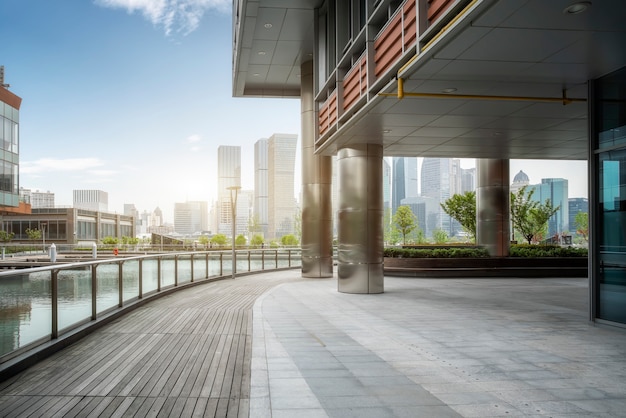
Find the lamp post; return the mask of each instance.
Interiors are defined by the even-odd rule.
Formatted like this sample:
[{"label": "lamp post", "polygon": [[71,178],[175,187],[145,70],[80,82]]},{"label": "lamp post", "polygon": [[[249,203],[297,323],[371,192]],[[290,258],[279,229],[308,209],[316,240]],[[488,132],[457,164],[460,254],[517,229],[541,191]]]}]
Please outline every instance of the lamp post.
[{"label": "lamp post", "polygon": [[239,186],[231,186],[226,189],[230,191],[231,214],[232,230],[232,279],[235,279],[236,267],[235,240],[236,236],[236,213],[237,197],[238,191],[242,188]]},{"label": "lamp post", "polygon": [[45,244],[45,232],[47,223],[43,222],[40,224],[42,228],[42,234],[43,246],[43,250],[44,254],[46,253]]}]

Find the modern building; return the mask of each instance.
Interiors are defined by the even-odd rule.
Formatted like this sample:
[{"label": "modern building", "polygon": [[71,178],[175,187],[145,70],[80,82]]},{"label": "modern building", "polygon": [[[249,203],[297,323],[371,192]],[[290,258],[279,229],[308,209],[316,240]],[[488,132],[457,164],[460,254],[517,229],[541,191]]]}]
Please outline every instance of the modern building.
[{"label": "modern building", "polygon": [[337,290],[349,293],[383,293],[382,156],[419,156],[427,158],[477,158],[477,239],[495,258],[509,254],[509,159],[588,160],[590,191],[590,320],[614,325],[626,323],[626,104],[626,11],[623,0],[582,1],[508,0],[315,0],[304,2],[285,0],[238,0],[233,3],[233,95],[239,97],[293,97],[301,100],[303,178],[302,257],[303,277],[329,277],[333,274],[332,225],[330,202],[331,155],[338,155],[339,192]]},{"label": "modern building", "polygon": [[418,196],[418,185],[417,162],[417,158],[401,157],[393,157],[392,162],[393,171],[392,182],[392,212],[395,214],[403,199]]},{"label": "modern building", "polygon": [[387,160],[383,159],[382,177],[383,185],[383,205],[384,211],[391,211],[391,201],[392,179],[391,166]]},{"label": "modern building", "polygon": [[476,190],[476,168],[469,168],[467,169],[461,168],[461,180],[460,193],[472,192]]},{"label": "modern building", "polygon": [[32,209],[32,214],[10,214],[3,216],[5,231],[15,233],[14,242],[28,242],[29,238],[26,233],[26,229],[38,229],[44,233],[42,238],[46,243],[65,244],[77,244],[93,242],[98,243],[107,237],[114,237],[120,240],[124,237],[135,237],[135,222],[133,216],[98,212],[74,208],[42,208],[40,209]]},{"label": "modern building", "polygon": [[27,203],[30,203],[32,209],[47,208],[55,208],[55,193],[48,191],[44,192],[39,190],[26,189],[20,186],[19,192],[20,196],[20,200]]},{"label": "modern building", "polygon": [[295,183],[294,173],[297,142],[297,135],[291,134],[274,134],[268,140],[268,237],[278,239],[285,235],[295,234],[294,223],[296,214]]},{"label": "modern building", "polygon": [[439,203],[435,198],[422,196],[403,199],[401,204],[409,206],[416,217],[418,227],[423,233],[425,237],[431,237],[436,229],[440,228],[439,223]]},{"label": "modern building", "polygon": [[[218,178],[217,225],[219,233],[229,236],[232,234],[232,217],[231,198],[234,202],[238,195],[239,189],[235,190],[231,188],[241,188],[241,146],[226,146],[222,145],[218,147]],[[238,208],[235,213],[239,213]]]},{"label": "modern building", "polygon": [[185,202],[176,202],[174,208],[174,229],[177,234],[187,235],[200,234],[205,231],[209,231],[208,212],[208,202],[204,201],[189,201]]},{"label": "modern building", "polygon": [[267,139],[260,139],[255,143],[254,150],[254,180],[255,184],[254,191],[253,218],[254,228],[259,230],[254,233],[261,233],[263,237],[268,237],[268,224],[269,220],[268,209],[269,192],[268,171],[268,143]]},{"label": "modern building", "polygon": [[73,190],[73,208],[82,209],[99,212],[108,212],[108,193],[100,190],[88,190],[85,189],[81,190]]},{"label": "modern building", "polygon": [[510,187],[510,192],[512,193],[516,193],[521,189],[530,185],[530,180],[527,174],[520,170],[514,177],[513,181]]},{"label": "modern building", "polygon": [[18,213],[29,213],[31,208],[29,204],[20,200],[19,191],[19,115],[22,99],[18,96],[8,90],[9,85],[5,84],[4,75],[4,66],[0,66],[0,146],[1,150],[0,155],[0,214],[17,212]]},{"label": "modern building", "polygon": [[[439,203],[443,203],[453,195],[461,192],[460,160],[456,159],[444,158],[424,158],[421,169],[421,196],[430,198]],[[429,237],[436,228],[445,231],[449,236],[453,236],[462,230],[460,225],[444,212],[439,204],[434,209],[435,213],[428,213],[429,226],[427,235]]]},{"label": "modern building", "polygon": [[588,198],[569,198],[568,202],[569,218],[569,223],[570,231],[573,235],[577,233],[576,215],[581,212],[588,213],[589,211],[589,207]]},{"label": "modern building", "polygon": [[558,208],[556,212],[548,221],[548,230],[546,238],[550,238],[565,232],[569,232],[569,211],[568,180],[561,178],[547,178],[541,180],[541,184],[533,185],[529,185],[529,190],[534,190],[532,200],[542,203],[546,203],[549,201],[553,208]]}]

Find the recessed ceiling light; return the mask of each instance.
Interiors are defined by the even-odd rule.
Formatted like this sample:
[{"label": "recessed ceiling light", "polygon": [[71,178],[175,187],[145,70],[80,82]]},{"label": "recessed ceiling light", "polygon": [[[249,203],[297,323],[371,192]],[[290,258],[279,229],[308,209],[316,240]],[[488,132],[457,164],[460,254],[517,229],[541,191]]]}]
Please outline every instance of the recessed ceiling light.
[{"label": "recessed ceiling light", "polygon": [[386,129],[382,131],[384,132],[382,133],[387,134],[393,132],[389,129]]},{"label": "recessed ceiling light", "polygon": [[590,1],[583,1],[581,2],[577,2],[572,4],[564,9],[563,12],[565,14],[578,14],[583,12],[587,10],[592,4]]},{"label": "recessed ceiling light", "polygon": [[262,56],[266,55],[266,52],[264,51],[260,51],[259,50],[258,55]]},{"label": "recessed ceiling light", "polygon": [[257,73],[253,73],[254,78],[255,77],[257,77],[261,74]]},{"label": "recessed ceiling light", "polygon": [[455,88],[447,88],[442,90],[442,93],[452,93],[457,91],[457,89]]},{"label": "recessed ceiling light", "polygon": [[269,29],[273,27],[274,26],[270,23],[265,23],[264,26],[266,29]]}]

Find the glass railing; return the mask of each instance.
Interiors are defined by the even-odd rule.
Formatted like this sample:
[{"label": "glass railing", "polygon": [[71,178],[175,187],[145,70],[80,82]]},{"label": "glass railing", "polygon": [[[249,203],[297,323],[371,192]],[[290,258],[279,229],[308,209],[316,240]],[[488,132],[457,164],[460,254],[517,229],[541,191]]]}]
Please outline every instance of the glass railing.
[{"label": "glass railing", "polygon": [[[149,255],[57,264],[41,267],[0,271],[0,364],[22,353],[73,331],[90,322],[97,321],[107,314],[130,306],[140,300],[193,283],[232,276],[232,251],[197,251]],[[268,250],[248,250],[236,252],[236,274],[301,267],[301,249],[273,249]]]}]

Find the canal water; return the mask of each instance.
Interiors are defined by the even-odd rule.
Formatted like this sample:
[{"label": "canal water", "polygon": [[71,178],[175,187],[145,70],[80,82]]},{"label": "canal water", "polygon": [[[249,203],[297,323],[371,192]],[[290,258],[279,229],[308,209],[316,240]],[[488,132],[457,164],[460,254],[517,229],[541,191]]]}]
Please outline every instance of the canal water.
[{"label": "canal water", "polygon": [[[12,275],[7,277],[0,277],[0,356],[4,355],[41,339],[49,338],[52,328],[51,271],[33,273]],[[58,278],[58,327],[60,331],[64,329],[90,320],[92,309],[92,271],[90,265],[59,271]],[[96,271],[96,309],[98,314],[119,306],[119,263],[98,264]],[[174,257],[161,259],[161,288],[175,285],[176,275],[179,284],[190,282],[192,278],[191,257],[179,257],[175,262]],[[125,303],[139,297],[139,260],[129,260],[122,264],[122,296]],[[221,270],[219,258],[209,260],[208,267],[205,258],[193,259],[193,280],[200,280],[207,277],[231,274],[231,258],[224,257]],[[148,294],[158,289],[158,264],[156,259],[147,259],[142,261],[142,294]],[[261,261],[260,257],[253,257],[250,261],[245,257],[238,256],[237,265],[237,272],[271,269],[277,267],[274,259]],[[281,256],[278,260],[278,267],[288,267],[289,261]],[[299,263],[299,257],[290,263]]]}]

